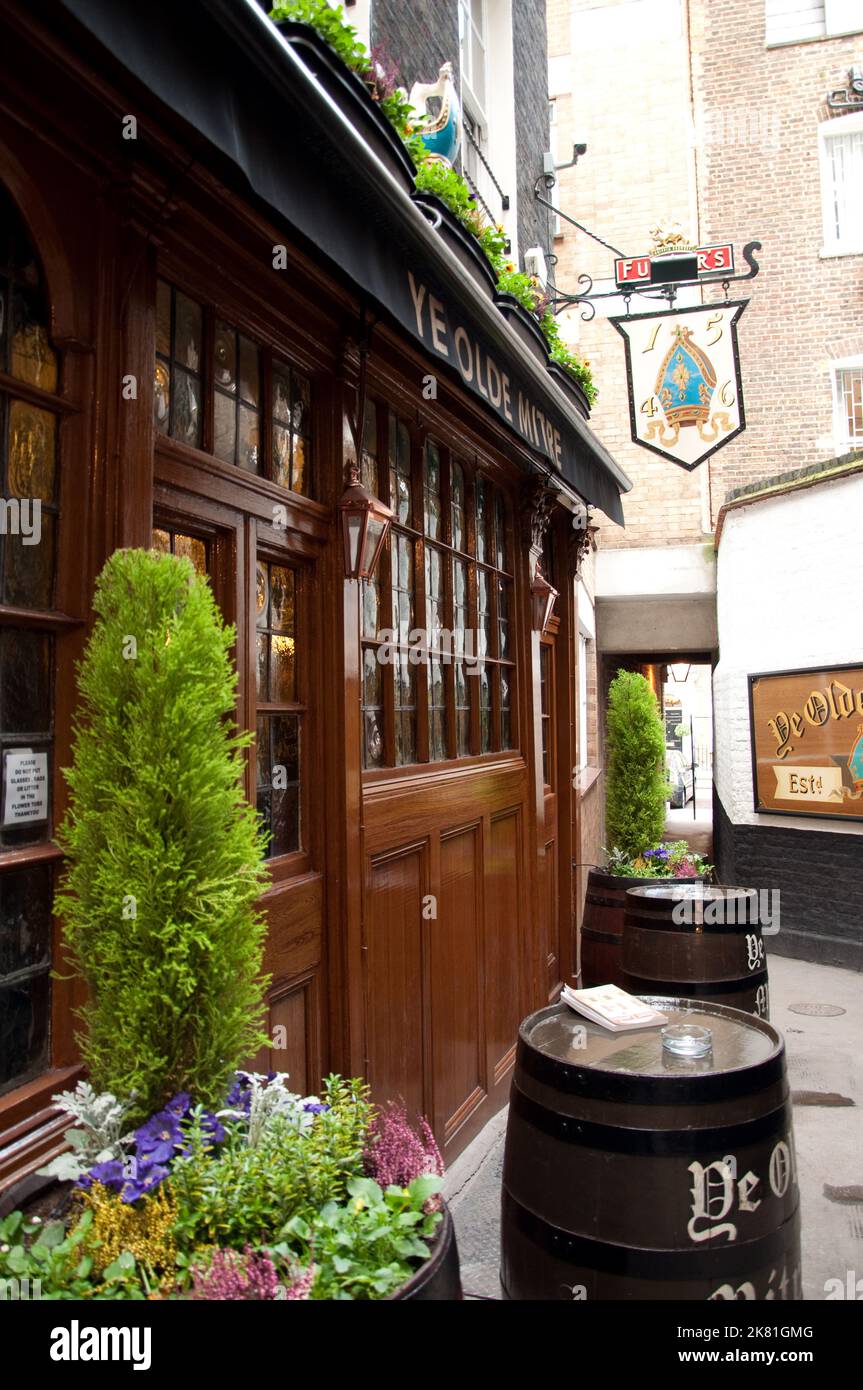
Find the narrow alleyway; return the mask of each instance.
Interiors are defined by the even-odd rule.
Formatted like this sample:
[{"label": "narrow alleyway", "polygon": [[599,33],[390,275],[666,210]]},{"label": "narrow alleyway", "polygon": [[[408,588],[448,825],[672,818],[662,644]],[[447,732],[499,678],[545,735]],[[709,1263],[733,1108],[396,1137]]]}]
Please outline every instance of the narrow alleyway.
[{"label": "narrow alleyway", "polygon": [[[854,972],[774,956],[770,960],[771,1020],[785,1034],[792,1091],[802,1213],[802,1250],[804,1298],[824,1300],[831,1279],[839,1279],[845,1288],[849,1270],[863,1276],[863,1085],[858,1064],[863,1038],[863,978]],[[465,1294],[501,1298],[498,1276],[500,1191],[506,1115],[497,1115],[453,1165],[447,1176],[446,1191],[456,1222]]]}]

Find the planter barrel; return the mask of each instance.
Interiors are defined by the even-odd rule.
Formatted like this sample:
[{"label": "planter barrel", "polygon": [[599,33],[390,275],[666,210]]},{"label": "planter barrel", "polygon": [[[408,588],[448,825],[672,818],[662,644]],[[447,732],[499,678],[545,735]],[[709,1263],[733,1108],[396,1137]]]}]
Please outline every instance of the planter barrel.
[{"label": "planter barrel", "polygon": [[[626,891],[622,952],[623,988],[634,994],[671,994],[688,997],[694,1003],[708,1000],[753,1013],[762,1018],[769,1018],[768,977],[758,912],[758,894],[752,889],[691,884],[637,886]],[[687,921],[675,921],[683,907]]]},{"label": "planter barrel", "polygon": [[666,1052],[659,1027],[614,1034],[560,1004],[527,1017],[520,1029],[504,1155],[502,1205],[501,1281],[509,1299],[616,1300],[801,1299],[799,1216],[790,1102],[782,1037],[766,1021],[717,1004],[695,1005],[684,999],[647,997],[645,1001],[667,1014],[669,1024],[690,1023],[712,1031],[712,1052],[701,1058],[681,1058]]},{"label": "planter barrel", "polygon": [[390,1296],[390,1300],[445,1301],[457,1301],[462,1299],[459,1259],[454,1226],[448,1207],[443,1203],[443,1221],[439,1226],[430,1257],[409,1280]]},{"label": "planter barrel", "polygon": [[495,296],[495,302],[516,334],[543,366],[548,367],[548,345],[536,317],[525,309],[516,298],[508,293],[500,293]]},{"label": "planter barrel", "polygon": [[483,291],[492,297],[495,291],[497,277],[487,257],[476,239],[459,221],[443,201],[433,194],[417,191],[413,196],[415,202],[435,213],[438,220],[438,231],[446,244]]},{"label": "planter barrel", "polygon": [[297,51],[298,55],[319,80],[324,88],[351,121],[369,146],[408,191],[414,188],[415,166],[402,140],[373,99],[365,82],[345,65],[335,51],[310,25],[294,20],[276,20],[275,24],[281,34]]},{"label": "planter barrel", "polygon": [[590,418],[590,403],[584,389],[572,374],[558,363],[550,360],[547,367],[549,373],[562,390],[568,397],[579,413],[585,420]]},{"label": "planter barrel", "polygon": [[[611,983],[624,988],[622,961],[622,943],[626,892],[629,888],[643,886],[651,881],[641,877],[626,877],[613,875],[598,869],[590,869],[588,877],[584,913],[581,930],[581,988]],[[651,882],[667,884],[678,883],[692,884],[692,879],[674,879],[669,878]]]}]

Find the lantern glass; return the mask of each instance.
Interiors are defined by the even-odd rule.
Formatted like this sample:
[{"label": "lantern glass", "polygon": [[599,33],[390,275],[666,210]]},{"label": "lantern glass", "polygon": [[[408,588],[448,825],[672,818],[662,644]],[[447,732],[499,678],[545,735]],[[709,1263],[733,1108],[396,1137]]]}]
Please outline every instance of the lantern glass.
[{"label": "lantern glass", "polygon": [[538,566],[531,587],[532,611],[532,626],[535,631],[544,632],[551,618],[558,592],[548,583]]},{"label": "lantern glass", "polygon": [[384,518],[377,515],[371,510],[368,514],[364,542],[362,573],[364,577],[370,576],[374,571],[378,557],[388,526],[388,521]]}]

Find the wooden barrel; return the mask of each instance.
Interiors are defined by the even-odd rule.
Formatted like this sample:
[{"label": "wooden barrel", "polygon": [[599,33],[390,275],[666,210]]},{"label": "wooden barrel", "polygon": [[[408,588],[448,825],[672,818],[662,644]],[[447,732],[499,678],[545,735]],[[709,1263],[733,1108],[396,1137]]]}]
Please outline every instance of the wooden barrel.
[{"label": "wooden barrel", "polygon": [[641,886],[626,891],[622,954],[622,987],[631,993],[679,996],[696,1001],[711,1001],[747,1011],[765,1018],[769,1017],[768,978],[758,910],[758,894],[752,889],[679,883]]},{"label": "wooden barrel", "polygon": [[689,1059],[668,1052],[660,1027],[620,1033],[598,1027],[561,1004],[542,1009],[525,1020],[520,1029],[507,1130],[503,1171],[501,1280],[507,1296],[514,1299],[572,1300],[801,1299],[798,1203],[790,1104],[782,1038],[766,1021],[724,1006],[653,997],[647,1001],[667,1014],[669,1025],[684,1023],[711,1030],[712,1048],[705,1056]]},{"label": "wooden barrel", "polygon": [[[622,943],[626,893],[629,888],[645,885],[645,878],[616,876],[597,869],[591,869],[588,876],[584,912],[580,935],[580,984],[584,988],[604,984],[623,986],[622,961]],[[692,880],[664,879],[663,883],[685,883],[692,884]]]}]

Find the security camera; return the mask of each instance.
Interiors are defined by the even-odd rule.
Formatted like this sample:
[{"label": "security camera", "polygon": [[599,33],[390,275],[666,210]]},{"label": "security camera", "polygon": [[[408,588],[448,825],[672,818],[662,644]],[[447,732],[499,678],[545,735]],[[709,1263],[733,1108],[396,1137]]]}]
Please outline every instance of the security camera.
[{"label": "security camera", "polygon": [[855,66],[850,69],[849,78],[851,90],[856,94],[863,94],[863,69],[859,66]]},{"label": "security camera", "polygon": [[578,158],[585,155],[587,151],[587,142],[578,142],[573,144],[573,153],[576,158]]}]

